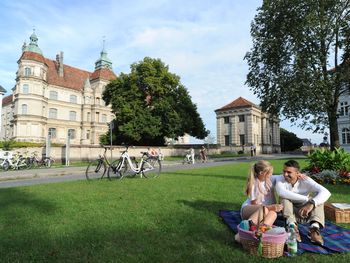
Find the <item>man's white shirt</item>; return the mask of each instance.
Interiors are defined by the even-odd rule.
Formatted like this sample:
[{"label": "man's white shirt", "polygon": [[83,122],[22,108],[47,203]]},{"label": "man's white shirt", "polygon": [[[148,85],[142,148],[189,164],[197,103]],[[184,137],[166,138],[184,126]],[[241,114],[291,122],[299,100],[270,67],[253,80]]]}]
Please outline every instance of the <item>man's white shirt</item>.
[{"label": "man's white shirt", "polygon": [[312,179],[308,177],[305,179],[299,179],[292,187],[292,184],[288,183],[283,176],[276,177],[273,179],[277,179],[276,180],[275,188],[277,193],[280,198],[284,198],[296,203],[305,203],[312,199],[314,200],[316,206],[323,204],[328,200],[331,194],[326,188],[316,182]]}]

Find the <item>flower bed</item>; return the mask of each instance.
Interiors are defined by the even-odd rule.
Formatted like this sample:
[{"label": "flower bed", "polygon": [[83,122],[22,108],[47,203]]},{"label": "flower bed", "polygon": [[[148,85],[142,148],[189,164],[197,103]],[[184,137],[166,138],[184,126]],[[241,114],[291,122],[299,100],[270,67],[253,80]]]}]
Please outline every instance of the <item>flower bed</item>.
[{"label": "flower bed", "polygon": [[305,168],[304,173],[309,176],[317,182],[321,184],[350,184],[350,154],[341,148],[337,148],[336,150],[332,151],[325,149],[318,149],[309,154],[308,157],[309,165]]}]

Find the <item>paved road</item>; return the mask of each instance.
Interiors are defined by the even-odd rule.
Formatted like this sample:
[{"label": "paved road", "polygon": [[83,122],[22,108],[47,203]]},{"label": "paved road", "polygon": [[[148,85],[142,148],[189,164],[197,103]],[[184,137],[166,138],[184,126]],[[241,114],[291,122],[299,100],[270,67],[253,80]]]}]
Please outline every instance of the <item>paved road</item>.
[{"label": "paved road", "polygon": [[[63,167],[61,168],[40,169],[26,170],[14,171],[0,172],[0,188],[6,188],[39,184],[53,183],[66,181],[81,180],[86,180],[85,175],[85,171],[86,167]],[[238,162],[247,162],[259,159],[272,159],[291,158],[300,157],[300,155],[297,156],[293,155],[283,155],[263,155],[252,158],[248,157],[215,159],[206,163],[186,164],[184,165],[178,162],[163,162],[162,171],[166,172],[170,171],[191,169],[195,168],[215,166]]]}]

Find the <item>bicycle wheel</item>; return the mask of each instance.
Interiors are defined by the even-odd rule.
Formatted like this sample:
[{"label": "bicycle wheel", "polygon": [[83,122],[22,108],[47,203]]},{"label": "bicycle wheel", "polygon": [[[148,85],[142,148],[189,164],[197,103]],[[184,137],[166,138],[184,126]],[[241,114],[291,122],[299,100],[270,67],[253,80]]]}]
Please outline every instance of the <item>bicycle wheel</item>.
[{"label": "bicycle wheel", "polygon": [[10,166],[9,162],[6,160],[5,160],[3,164],[3,168],[5,171],[9,171],[8,170]]},{"label": "bicycle wheel", "polygon": [[[121,159],[113,162],[112,163],[108,168],[107,172],[107,176],[110,181],[112,177],[115,177],[117,179],[122,179],[124,175],[124,170],[128,168],[127,167],[126,164],[122,164],[122,159]],[[120,166],[123,165],[123,167]]]},{"label": "bicycle wheel", "polygon": [[98,160],[91,161],[88,165],[87,169],[86,170],[86,178],[87,180],[96,179],[102,179],[106,171],[106,166],[102,159],[96,159]]},{"label": "bicycle wheel", "polygon": [[155,178],[159,176],[161,171],[161,161],[154,157],[149,157],[144,161],[142,165],[141,170],[142,175],[146,178]]}]

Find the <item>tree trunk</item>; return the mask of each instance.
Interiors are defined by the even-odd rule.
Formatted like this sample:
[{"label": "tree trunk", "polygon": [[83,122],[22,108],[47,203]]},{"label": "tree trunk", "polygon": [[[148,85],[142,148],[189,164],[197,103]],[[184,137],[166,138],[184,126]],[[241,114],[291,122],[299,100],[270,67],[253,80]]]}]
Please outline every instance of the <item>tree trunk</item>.
[{"label": "tree trunk", "polygon": [[334,150],[336,148],[340,147],[338,130],[337,115],[337,109],[334,110],[328,114],[329,116],[329,121],[330,139],[330,146],[331,150]]}]

